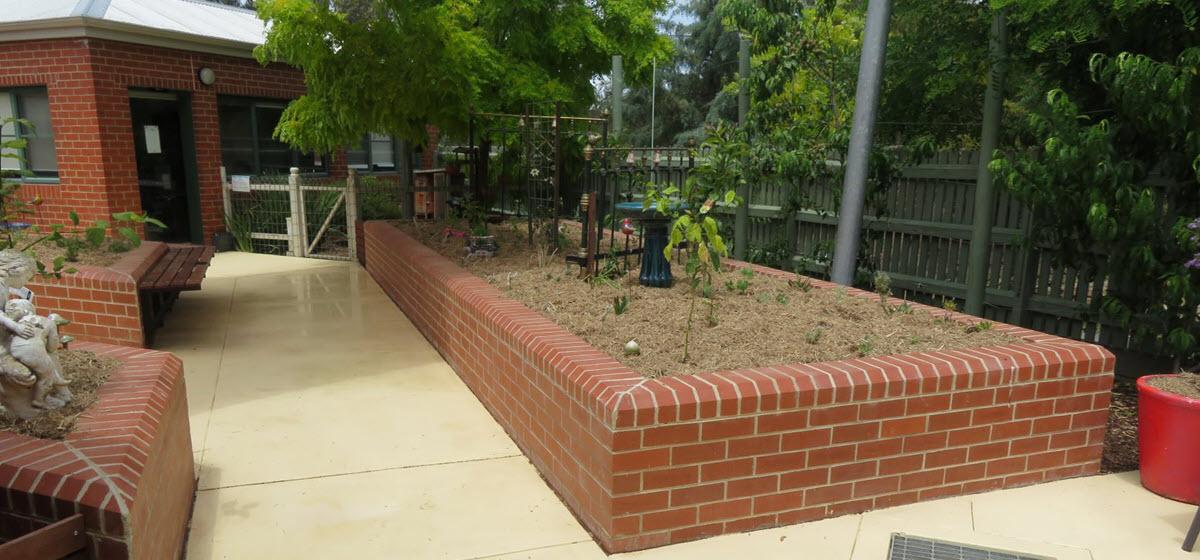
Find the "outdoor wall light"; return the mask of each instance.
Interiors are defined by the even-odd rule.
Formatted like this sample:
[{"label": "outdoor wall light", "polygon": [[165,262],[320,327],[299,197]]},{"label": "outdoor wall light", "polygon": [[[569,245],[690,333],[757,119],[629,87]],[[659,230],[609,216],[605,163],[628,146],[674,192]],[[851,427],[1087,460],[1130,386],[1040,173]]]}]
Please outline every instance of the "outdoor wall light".
[{"label": "outdoor wall light", "polygon": [[206,86],[212,86],[216,80],[216,73],[210,68],[205,67],[200,69],[198,72],[198,78],[201,83]]}]

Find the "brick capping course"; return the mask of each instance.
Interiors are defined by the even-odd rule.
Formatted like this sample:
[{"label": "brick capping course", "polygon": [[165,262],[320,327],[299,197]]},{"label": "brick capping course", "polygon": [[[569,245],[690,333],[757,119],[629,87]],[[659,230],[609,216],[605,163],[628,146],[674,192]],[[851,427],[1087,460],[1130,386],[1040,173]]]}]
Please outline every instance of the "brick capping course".
[{"label": "brick capping course", "polygon": [[0,539],[6,541],[76,513],[84,514],[91,558],[176,558],[181,555],[195,484],[182,364],[174,355],[156,351],[92,343],[78,343],[72,347],[115,358],[123,363],[100,389],[97,402],[79,418],[75,430],[62,441],[38,439],[9,432],[0,432]]},{"label": "brick capping course", "polygon": [[[607,551],[629,551],[720,534],[794,523],[943,497],[1094,473],[1099,469],[1115,358],[1103,348],[1001,323],[993,327],[1020,340],[1010,345],[740,369],[654,379],[644,377],[383,221],[364,225],[368,271],[463,378]],[[980,319],[913,303],[913,308],[971,325]],[[755,265],[756,273],[783,278],[792,274]],[[874,293],[850,289],[848,294],[878,301]],[[813,279],[816,289],[834,289],[834,284]]]}]

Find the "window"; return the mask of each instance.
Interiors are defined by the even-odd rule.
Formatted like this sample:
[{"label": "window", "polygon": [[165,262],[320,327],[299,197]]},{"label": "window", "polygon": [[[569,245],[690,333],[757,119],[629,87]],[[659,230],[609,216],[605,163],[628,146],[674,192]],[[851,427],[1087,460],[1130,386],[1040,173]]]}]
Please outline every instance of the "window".
[{"label": "window", "polygon": [[391,136],[373,133],[364,137],[361,146],[348,148],[346,153],[349,168],[372,171],[394,171],[396,167],[397,144]]},{"label": "window", "polygon": [[274,131],[287,104],[281,102],[229,97],[219,97],[218,102],[222,157],[222,162],[229,175],[288,174],[290,167],[298,167],[303,172],[320,172],[325,170],[322,158],[309,154],[304,154],[273,138]]},{"label": "window", "polygon": [[29,123],[24,125],[9,122],[0,127],[0,139],[7,140],[21,138],[26,140],[26,147],[19,152],[22,159],[0,158],[0,170],[11,172],[21,172],[30,173],[35,177],[58,177],[58,171],[47,91],[43,88],[30,88],[28,89],[0,90],[0,122],[13,117],[23,119]]}]

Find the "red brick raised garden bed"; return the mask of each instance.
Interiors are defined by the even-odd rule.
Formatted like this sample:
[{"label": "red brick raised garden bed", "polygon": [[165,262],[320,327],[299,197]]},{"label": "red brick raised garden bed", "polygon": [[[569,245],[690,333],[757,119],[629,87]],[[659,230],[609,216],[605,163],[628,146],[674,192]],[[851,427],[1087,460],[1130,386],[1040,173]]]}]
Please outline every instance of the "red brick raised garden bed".
[{"label": "red brick raised garden bed", "polygon": [[78,272],[64,275],[59,279],[35,278],[28,287],[36,293],[36,305],[45,313],[56,312],[73,322],[64,329],[64,334],[75,336],[76,340],[137,347],[145,347],[142,307],[139,301],[138,282],[149,269],[168,249],[164,243],[146,241],[109,267],[74,265]]},{"label": "red brick raised garden bed", "polygon": [[[367,222],[365,230],[368,271],[459,374],[606,550],[629,551],[711,536],[801,522],[920,501],[1096,473],[1100,465],[1115,359],[1100,347],[1006,325],[995,326],[1022,340],[1014,345],[807,364],[792,364],[653,379],[638,374],[385,222]],[[786,274],[760,267],[760,274]],[[852,290],[855,295],[874,298],[874,294]]]},{"label": "red brick raised garden bed", "polygon": [[61,441],[37,439],[8,432],[0,433],[0,542],[15,538],[76,513],[83,514],[89,543],[87,557],[102,560],[131,558],[154,560],[180,558],[190,514],[195,483],[184,381],[180,359],[168,353],[90,343],[78,343],[72,347],[116,358],[123,363],[98,392],[98,401],[79,418],[74,432]]}]

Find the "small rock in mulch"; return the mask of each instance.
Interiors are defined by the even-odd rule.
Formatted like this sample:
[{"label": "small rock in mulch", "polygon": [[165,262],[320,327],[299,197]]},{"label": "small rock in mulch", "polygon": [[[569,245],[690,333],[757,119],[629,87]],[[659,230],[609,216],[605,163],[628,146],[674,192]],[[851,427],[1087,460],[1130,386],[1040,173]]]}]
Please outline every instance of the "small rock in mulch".
[{"label": "small rock in mulch", "polygon": [[0,414],[0,431],[7,431],[42,439],[63,439],[73,431],[78,417],[96,402],[98,390],[119,365],[120,361],[107,357],[102,357],[88,351],[63,350],[59,352],[59,357],[73,397],[72,401],[62,408],[48,411],[32,419],[22,420],[8,414]]},{"label": "small rock in mulch", "polygon": [[1139,469],[1138,440],[1137,391],[1135,381],[1118,379],[1114,383],[1101,469],[1107,473],[1131,471]]}]

